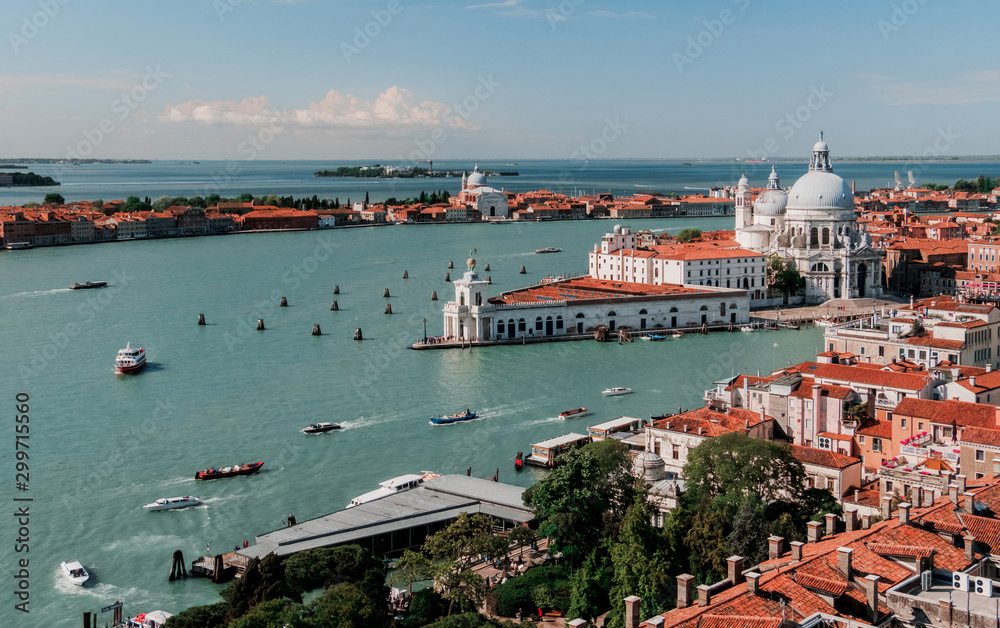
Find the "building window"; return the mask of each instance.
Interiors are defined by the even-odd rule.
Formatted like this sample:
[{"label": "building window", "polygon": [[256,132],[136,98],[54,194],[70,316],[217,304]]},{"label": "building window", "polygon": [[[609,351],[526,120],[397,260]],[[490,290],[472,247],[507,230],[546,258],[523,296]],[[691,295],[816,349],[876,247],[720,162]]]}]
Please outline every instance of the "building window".
[{"label": "building window", "polygon": [[866,437],[863,435],[858,435],[858,440],[859,444],[863,444],[862,445],[866,443]]},{"label": "building window", "polygon": [[980,479],[984,477],[984,474],[982,473],[977,472],[976,474],[975,472],[975,479]]},{"label": "building window", "polygon": [[827,478],[826,481],[826,488],[832,492],[835,490],[836,483],[834,479],[832,478]]},{"label": "building window", "polygon": [[891,494],[893,490],[893,482],[886,479],[885,484],[885,492]]},{"label": "building window", "polygon": [[900,426],[902,429],[906,429],[907,425],[907,419],[905,418],[901,418],[900,421]]},{"label": "building window", "polygon": [[976,450],[975,453],[975,460],[978,461],[984,461],[985,459],[985,451],[983,450]]},{"label": "building window", "polygon": [[675,460],[679,460],[680,456],[680,449],[678,445],[673,445],[672,448],[672,459]]},{"label": "building window", "polygon": [[881,452],[882,450],[881,444],[881,439],[873,437],[872,448],[872,452]]}]

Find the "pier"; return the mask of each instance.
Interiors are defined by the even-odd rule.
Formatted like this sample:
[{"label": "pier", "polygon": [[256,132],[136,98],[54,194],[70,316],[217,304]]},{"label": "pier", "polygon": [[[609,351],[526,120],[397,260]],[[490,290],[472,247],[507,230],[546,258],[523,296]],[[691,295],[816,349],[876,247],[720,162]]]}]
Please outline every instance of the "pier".
[{"label": "pier", "polygon": [[241,549],[231,558],[222,557],[224,567],[234,566],[241,570],[252,558],[262,558],[271,552],[282,558],[305,550],[349,544],[356,544],[370,549],[374,555],[400,554],[403,550],[421,546],[427,536],[447,526],[463,512],[487,514],[495,519],[499,528],[508,529],[534,520],[533,512],[521,501],[524,488],[464,475],[445,475],[427,481],[415,488],[259,535],[249,547]]}]

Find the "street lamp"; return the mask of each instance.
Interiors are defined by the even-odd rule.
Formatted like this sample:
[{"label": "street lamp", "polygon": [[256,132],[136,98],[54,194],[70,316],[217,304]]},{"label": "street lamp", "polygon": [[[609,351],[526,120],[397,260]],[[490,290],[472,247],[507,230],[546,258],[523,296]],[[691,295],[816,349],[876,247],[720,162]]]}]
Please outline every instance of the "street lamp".
[{"label": "street lamp", "polygon": [[426,345],[427,341],[427,333],[426,329],[427,319],[425,318],[423,319],[424,331],[424,342]]}]

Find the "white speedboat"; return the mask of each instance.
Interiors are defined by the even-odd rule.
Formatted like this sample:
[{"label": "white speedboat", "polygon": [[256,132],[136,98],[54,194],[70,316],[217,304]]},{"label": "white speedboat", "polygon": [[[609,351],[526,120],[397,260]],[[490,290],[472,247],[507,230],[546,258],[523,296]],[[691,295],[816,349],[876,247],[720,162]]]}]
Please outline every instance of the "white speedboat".
[{"label": "white speedboat", "polygon": [[746,332],[748,333],[753,332],[756,330],[750,325],[745,325],[740,328],[741,333],[742,332]]},{"label": "white speedboat", "polygon": [[633,392],[630,388],[624,387],[614,387],[603,390],[602,394],[606,396],[615,396],[629,394]]},{"label": "white speedboat", "polygon": [[115,364],[117,374],[125,374],[136,373],[140,371],[146,366],[147,358],[143,348],[132,348],[127,344],[126,348],[120,349],[117,356]]},{"label": "white speedboat", "polygon": [[418,487],[426,480],[432,479],[438,477],[438,474],[426,472],[420,475],[416,474],[408,474],[384,481],[379,484],[379,488],[354,498],[346,508],[350,508]]},{"label": "white speedboat", "polygon": [[198,505],[202,503],[199,498],[190,496],[184,496],[182,497],[160,498],[154,502],[143,506],[144,509],[155,511],[184,508]]},{"label": "white speedboat", "polygon": [[81,586],[89,579],[89,574],[79,561],[74,560],[61,563],[61,567],[68,580],[74,585]]},{"label": "white speedboat", "polygon": [[303,433],[310,434],[316,434],[323,433],[340,429],[341,425],[328,422],[321,422],[319,423],[312,424],[301,430]]}]

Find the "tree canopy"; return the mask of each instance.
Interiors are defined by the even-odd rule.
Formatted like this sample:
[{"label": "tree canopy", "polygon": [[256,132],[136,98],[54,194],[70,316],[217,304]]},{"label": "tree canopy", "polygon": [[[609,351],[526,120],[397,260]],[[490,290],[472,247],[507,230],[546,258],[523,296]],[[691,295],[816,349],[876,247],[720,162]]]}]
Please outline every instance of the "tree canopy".
[{"label": "tree canopy", "polygon": [[65,198],[61,194],[57,193],[47,193],[44,198],[43,204],[50,204],[61,205],[65,204]]},{"label": "tree canopy", "polygon": [[702,235],[702,231],[694,228],[687,228],[680,231],[675,238],[678,243],[685,243],[700,239]]}]

